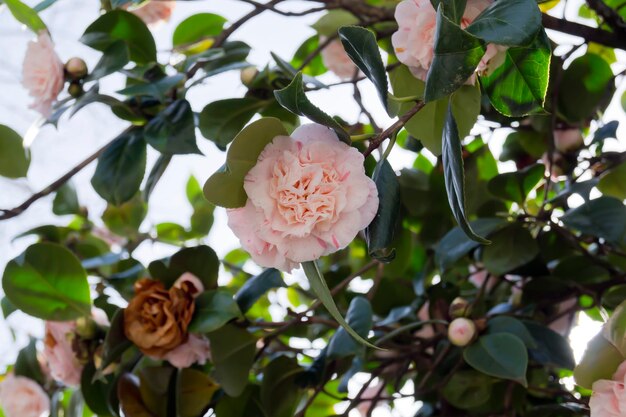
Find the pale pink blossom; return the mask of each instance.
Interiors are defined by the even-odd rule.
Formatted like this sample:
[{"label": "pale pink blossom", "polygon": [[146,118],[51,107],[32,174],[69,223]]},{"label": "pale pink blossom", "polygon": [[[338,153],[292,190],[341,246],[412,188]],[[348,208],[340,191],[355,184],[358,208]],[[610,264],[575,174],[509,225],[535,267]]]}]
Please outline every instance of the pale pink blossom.
[{"label": "pale pink blossom", "polygon": [[148,25],[155,28],[161,24],[169,21],[176,5],[176,1],[154,0],[143,3],[140,7],[134,8],[130,8],[128,10],[140,18]]},{"label": "pale pink blossom", "polygon": [[361,416],[365,417],[369,411],[370,408],[375,408],[379,401],[373,404],[373,400],[380,397],[379,393],[383,387],[384,383],[380,381],[377,384],[368,386],[361,396],[361,400],[356,408]]},{"label": "pale pink blossom", "polygon": [[210,348],[209,343],[205,338],[190,333],[187,341],[165,355],[164,359],[170,362],[175,367],[180,369],[189,367],[195,363],[202,365],[204,365],[209,358],[210,360]]},{"label": "pale pink blossom", "polygon": [[175,282],[173,286],[178,288],[182,288],[185,283],[188,285],[190,284],[192,288],[191,292],[194,297],[196,297],[201,294],[205,290],[204,286],[198,277],[191,273],[186,272],[180,276]]},{"label": "pale pink blossom", "polygon": [[508,49],[508,47],[494,44],[488,44],[484,55],[481,59],[476,70],[481,76],[491,76],[498,67],[503,64],[506,59],[506,52]]},{"label": "pale pink blossom", "polygon": [[582,146],[584,142],[583,137],[579,129],[562,129],[554,131],[554,144],[556,149],[560,152],[566,153],[578,150]]},{"label": "pale pink blossom", "polygon": [[[328,44],[321,52],[323,62],[326,67],[341,79],[351,79],[357,72],[357,68],[356,66],[349,57],[339,39],[335,39]],[[324,42],[327,40],[322,37],[319,42]]]},{"label": "pale pink blossom", "polygon": [[626,413],[626,389],[625,385],[626,365],[624,361],[613,376],[613,380],[597,380],[592,387],[593,392],[589,402],[590,412],[590,417],[623,417]]},{"label": "pale pink blossom", "polygon": [[24,58],[22,72],[22,85],[29,90],[29,94],[35,101],[28,107],[37,111],[45,117],[49,117],[51,113],[53,104],[56,100],[64,85],[64,66],[54,49],[54,45],[49,35],[46,31],[41,31],[36,41],[30,41]]},{"label": "pale pink blossom", "polygon": [[9,374],[0,383],[0,407],[6,417],[48,417],[50,410],[50,400],[48,395],[38,383],[26,377]]},{"label": "pale pink blossom", "polygon": [[[398,60],[409,67],[415,77],[425,80],[434,55],[434,40],[436,29],[436,11],[433,7],[430,0],[403,0],[396,6],[395,15],[399,28],[392,36],[392,44]],[[462,29],[466,27],[485,9],[491,4],[491,0],[468,0],[461,24]]]},{"label": "pale pink blossom", "polygon": [[475,323],[471,320],[466,318],[458,318],[453,320],[450,324],[448,328],[448,338],[453,345],[460,346],[465,346],[472,342],[476,334],[476,327]]},{"label": "pale pink blossom", "polygon": [[297,267],[299,263],[314,260],[344,248],[354,239],[358,232],[368,226],[375,216],[378,208],[378,194],[374,182],[365,174],[362,154],[339,140],[333,131],[321,125],[309,124],[297,128],[291,136],[277,136],[261,153],[256,164],[245,177],[244,186],[248,199],[244,207],[228,211],[228,224],[239,239],[243,247],[259,265],[289,271]]},{"label": "pale pink blossom", "polygon": [[50,373],[53,378],[69,386],[79,386],[83,366],[78,360],[72,346],[72,342],[75,337],[76,326],[75,322],[61,322],[47,321],[45,326],[44,355],[50,369]]}]

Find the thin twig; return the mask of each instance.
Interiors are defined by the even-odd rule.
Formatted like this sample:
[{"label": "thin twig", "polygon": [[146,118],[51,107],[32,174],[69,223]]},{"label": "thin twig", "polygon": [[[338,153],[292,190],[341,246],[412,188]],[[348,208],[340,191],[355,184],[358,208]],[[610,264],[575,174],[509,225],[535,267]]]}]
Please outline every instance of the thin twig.
[{"label": "thin twig", "polygon": [[397,121],[376,137],[370,141],[368,148],[363,152],[364,157],[368,156],[383,143],[384,140],[396,133],[417,113],[426,105],[423,101],[418,101],[412,108],[401,116]]}]

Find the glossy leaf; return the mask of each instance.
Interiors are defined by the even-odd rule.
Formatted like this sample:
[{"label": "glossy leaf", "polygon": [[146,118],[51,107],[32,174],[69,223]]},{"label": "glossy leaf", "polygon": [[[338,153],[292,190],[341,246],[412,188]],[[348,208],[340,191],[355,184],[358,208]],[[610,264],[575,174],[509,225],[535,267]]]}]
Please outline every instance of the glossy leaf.
[{"label": "glossy leaf", "polygon": [[181,370],[177,379],[178,386],[177,389],[177,401],[178,415],[181,417],[196,417],[202,415],[212,400],[214,394],[219,388],[218,384],[204,372],[196,369],[186,368]]},{"label": "glossy leaf", "polygon": [[532,349],[537,348],[537,343],[522,322],[512,317],[504,316],[497,316],[492,318],[488,321],[487,334],[495,334],[502,333],[515,335],[525,344],[527,348]]},{"label": "glossy leaf", "polygon": [[174,31],[172,38],[172,44],[177,49],[181,49],[204,39],[216,36],[220,34],[226,21],[225,17],[210,13],[197,13],[180,22]]},{"label": "glossy leaf", "polygon": [[450,379],[443,388],[442,393],[443,397],[454,406],[460,409],[467,410],[483,405],[489,400],[492,394],[494,379],[488,376],[472,370],[462,370],[453,374]]},{"label": "glossy leaf", "polygon": [[109,376],[105,377],[99,376],[93,362],[89,362],[84,367],[81,374],[80,385],[80,391],[83,396],[85,403],[93,413],[97,413],[98,417],[111,417],[117,414],[111,408],[111,404],[106,400],[113,386],[113,377]]},{"label": "glossy leaf", "polygon": [[530,44],[533,39],[541,28],[541,13],[535,0],[500,0],[493,3],[478,16],[466,29],[466,31],[488,43],[494,43],[499,45],[514,46],[522,46]]},{"label": "glossy leaf", "polygon": [[294,416],[300,393],[295,381],[296,377],[304,370],[299,367],[296,360],[285,356],[279,356],[270,362],[264,370],[263,378],[261,386],[260,397],[261,403],[266,413],[267,417],[290,417]]},{"label": "glossy leaf", "polygon": [[90,315],[91,303],[89,286],[87,282],[87,275],[76,256],[67,249],[57,244],[51,243],[38,243],[28,247],[24,253],[8,263],[3,276],[3,288],[6,295],[13,304],[25,313],[41,319],[59,321],[72,320],[86,315]]},{"label": "glossy leaf", "polygon": [[102,355],[102,361],[95,375],[101,374],[108,366],[119,359],[126,350],[132,346],[132,343],[126,336],[124,328],[124,309],[118,309],[111,320],[111,324],[104,339]]},{"label": "glossy leaf", "polygon": [[10,128],[4,125],[0,125],[0,175],[9,178],[17,178],[26,176],[30,163],[30,152],[22,146],[22,137],[16,132]]},{"label": "glossy leaf", "polygon": [[205,197],[213,204],[227,208],[234,208],[243,207],[248,199],[243,186],[243,180],[247,173],[256,163],[259,155],[262,151],[276,136],[289,134],[277,118],[262,118],[245,127],[234,139],[227,153],[225,165],[208,179],[203,188]]},{"label": "glossy leaf", "polygon": [[200,246],[184,248],[180,250],[169,258],[164,259],[151,262],[148,267],[151,276],[165,283],[166,287],[173,285],[176,280],[186,272],[190,272],[202,281],[205,291],[216,288],[219,269],[219,261],[213,249],[208,246],[200,245]]},{"label": "glossy leaf", "polygon": [[130,200],[138,191],[145,172],[146,160],[146,143],[140,130],[131,130],[120,135],[108,146],[99,158],[94,175],[91,181],[93,187],[100,196],[110,203],[118,205]]},{"label": "glossy leaf", "polygon": [[603,238],[612,243],[620,245],[626,244],[626,208],[621,201],[611,197],[600,197],[589,201],[580,206],[566,212],[561,219],[566,226],[578,230],[584,234]]},{"label": "glossy leaf", "polygon": [[443,161],[446,190],[450,207],[453,215],[459,226],[466,234],[470,238],[482,244],[488,244],[489,241],[477,235],[471,227],[466,217],[465,209],[465,177],[461,142],[456,123],[452,111],[451,106],[449,106],[443,133],[442,155]]},{"label": "glossy leaf", "polygon": [[139,232],[139,228],[147,214],[148,207],[139,194],[138,194],[126,202],[118,206],[110,204],[108,204],[102,216],[102,219],[109,230],[118,235],[130,238],[136,238]]},{"label": "glossy leaf", "polygon": [[249,333],[245,330],[229,325],[227,325],[216,331],[208,334],[210,340],[212,360],[215,366],[215,376],[225,392],[230,396],[237,397],[243,392],[248,382],[248,374],[253,363],[256,349],[256,339]]},{"label": "glossy leaf", "polygon": [[344,26],[348,26],[358,24],[359,20],[358,18],[348,11],[341,9],[334,10],[330,10],[311,26],[319,33],[317,34],[327,37],[334,36],[338,34],[338,29]]},{"label": "glossy leaf", "polygon": [[[364,339],[368,338],[368,334],[372,327],[373,321],[371,303],[365,298],[357,295],[351,302],[346,317],[346,321],[351,328]],[[332,360],[352,355],[363,353],[363,346],[358,344],[348,333],[342,326],[335,332],[328,345],[327,358]]]},{"label": "glossy leaf", "polygon": [[144,128],[144,137],[149,144],[159,151],[165,154],[180,154],[201,153],[198,148],[196,143],[194,117],[190,104],[187,100],[177,100],[172,103],[149,122]]},{"label": "glossy leaf", "polygon": [[488,271],[495,275],[502,275],[528,263],[539,253],[539,248],[536,241],[527,229],[516,223],[496,232],[491,235],[492,244],[483,249],[482,257],[482,261]]},{"label": "glossy leaf", "polygon": [[375,86],[381,101],[386,110],[388,107],[388,83],[386,71],[379,49],[374,32],[366,28],[355,26],[345,26],[339,29],[339,36],[346,52],[350,58],[356,65]]},{"label": "glossy leaf", "polygon": [[317,123],[321,124],[333,129],[339,138],[346,143],[350,143],[349,136],[337,121],[310,102],[306,96],[302,77],[302,73],[298,73],[289,85],[283,89],[274,91],[275,98],[283,107],[297,115],[306,117]]},{"label": "glossy leaf", "polygon": [[235,98],[215,101],[205,106],[199,116],[199,127],[200,131],[204,137],[214,142],[219,149],[225,150],[227,145],[232,142],[236,136],[250,120],[267,102],[251,97],[245,97],[243,98]]},{"label": "glossy leaf", "polygon": [[538,347],[529,350],[531,359],[540,363],[552,365],[565,369],[573,370],[576,364],[573,352],[568,340],[558,333],[547,327],[541,325],[535,322],[525,321],[524,324],[536,342]]},{"label": "glossy leaf", "polygon": [[156,45],[150,31],[142,20],[133,14],[122,10],[115,10],[106,13],[88,26],[81,38],[81,42],[93,48],[101,51],[105,51],[114,43],[118,41],[122,41],[127,44],[129,51],[131,60],[140,64],[150,63],[156,60]]},{"label": "glossy leaf", "polygon": [[246,313],[254,304],[261,297],[269,290],[275,288],[286,287],[286,285],[282,278],[280,271],[273,268],[270,268],[265,270],[260,274],[247,280],[237,293],[235,296],[235,300],[238,305],[241,312]]},{"label": "glossy leaf", "polygon": [[528,358],[526,348],[523,342],[516,336],[509,334],[500,333],[498,334],[490,334],[482,336],[473,344],[465,349],[463,353],[463,357],[468,364],[477,370],[485,374],[498,378],[513,380],[525,386],[527,385],[526,376],[526,370],[528,363]]},{"label": "glossy leaf", "polygon": [[52,212],[57,215],[78,214],[80,210],[80,207],[76,191],[74,186],[71,182],[67,182],[57,190],[53,203]]},{"label": "glossy leaf", "polygon": [[395,257],[395,248],[391,247],[393,241],[400,208],[400,186],[397,177],[390,164],[385,160],[382,164],[379,163],[374,174],[374,180],[378,189],[379,205],[375,218],[366,229],[366,237],[368,248],[368,252],[370,256],[383,262],[391,262]]},{"label": "glossy leaf", "polygon": [[129,50],[127,44],[122,41],[116,41],[109,46],[103,51],[103,55],[88,76],[86,81],[93,80],[97,80],[124,68],[130,59]]},{"label": "glossy leaf", "polygon": [[46,378],[43,373],[40,363],[37,356],[37,339],[31,338],[28,344],[20,350],[15,361],[13,371],[15,375],[25,377],[38,382],[40,384],[45,384]]},{"label": "glossy leaf", "polygon": [[206,333],[214,331],[220,328],[231,320],[240,316],[241,313],[237,304],[230,293],[222,290],[204,291],[197,297],[195,303],[195,310],[193,319],[190,324],[189,331],[196,333]]},{"label": "glossy leaf", "polygon": [[528,195],[543,178],[545,169],[543,165],[539,164],[535,164],[518,171],[500,174],[489,181],[488,186],[489,191],[495,196],[522,204],[525,202]]},{"label": "glossy leaf", "polygon": [[617,198],[617,199],[622,200],[626,199],[626,163],[622,163],[609,171],[601,177],[597,187],[604,195]]},{"label": "glossy leaf", "polygon": [[4,2],[15,19],[26,26],[36,34],[43,30],[47,30],[46,26],[35,10],[31,8],[20,0],[4,0]]},{"label": "glossy leaf", "polygon": [[443,14],[456,24],[460,24],[462,18],[467,4],[467,0],[431,0],[430,2],[435,10],[439,10],[438,9],[441,4]]}]

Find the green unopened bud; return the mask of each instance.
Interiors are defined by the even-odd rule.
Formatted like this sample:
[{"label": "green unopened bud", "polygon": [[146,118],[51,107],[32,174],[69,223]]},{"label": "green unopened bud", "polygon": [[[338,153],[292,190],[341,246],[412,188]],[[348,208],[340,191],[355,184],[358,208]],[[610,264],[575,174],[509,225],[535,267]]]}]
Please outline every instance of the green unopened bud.
[{"label": "green unopened bud", "polygon": [[88,73],[88,69],[86,64],[84,60],[78,57],[74,57],[69,59],[65,65],[65,70],[68,76],[72,80],[78,80],[84,78]]},{"label": "green unopened bud", "polygon": [[81,338],[86,339],[92,339],[96,334],[97,330],[97,326],[94,320],[90,317],[81,317],[76,320],[76,332]]},{"label": "green unopened bud", "polygon": [[241,70],[240,75],[241,82],[245,85],[245,86],[250,87],[256,77],[258,73],[258,72],[257,68],[253,66],[249,66]]},{"label": "green unopened bud", "polygon": [[477,334],[476,324],[472,320],[465,318],[457,318],[451,322],[448,328],[448,338],[450,342],[454,345],[461,347],[469,345],[475,338]]},{"label": "green unopened bud", "polygon": [[469,311],[471,310],[469,302],[461,297],[456,297],[452,302],[449,308],[449,316],[454,319],[454,318],[465,317],[469,316],[471,312]]},{"label": "green unopened bud", "polygon": [[68,94],[73,97],[76,98],[81,97],[84,92],[81,84],[77,82],[71,82],[68,88]]}]

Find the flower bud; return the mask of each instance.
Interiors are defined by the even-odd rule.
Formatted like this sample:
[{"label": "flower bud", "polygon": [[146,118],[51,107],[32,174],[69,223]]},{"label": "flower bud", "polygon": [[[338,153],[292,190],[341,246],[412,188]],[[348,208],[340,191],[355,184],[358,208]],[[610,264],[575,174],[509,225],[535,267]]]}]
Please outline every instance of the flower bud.
[{"label": "flower bud", "polygon": [[452,344],[461,347],[466,346],[471,343],[474,339],[477,333],[476,326],[472,320],[465,318],[458,318],[453,320],[450,324],[448,328],[448,338]]},{"label": "flower bud", "polygon": [[81,84],[80,84],[76,82],[71,82],[68,88],[68,94],[73,97],[76,98],[80,97],[83,93],[84,92]]},{"label": "flower bud", "polygon": [[71,80],[76,80],[84,78],[88,73],[88,69],[86,64],[84,60],[78,57],[74,57],[69,59],[65,65],[65,70]]},{"label": "flower bud", "polygon": [[456,297],[452,302],[449,308],[449,313],[450,317],[454,318],[465,317],[470,314],[470,305],[467,300],[460,297]]},{"label": "flower bud", "polygon": [[97,326],[95,322],[92,318],[88,317],[81,317],[76,320],[76,332],[81,338],[86,339],[92,339],[96,334],[97,330]]},{"label": "flower bud", "polygon": [[241,70],[240,75],[241,82],[246,86],[249,88],[256,77],[258,73],[258,72],[257,68],[253,66],[249,66]]}]

